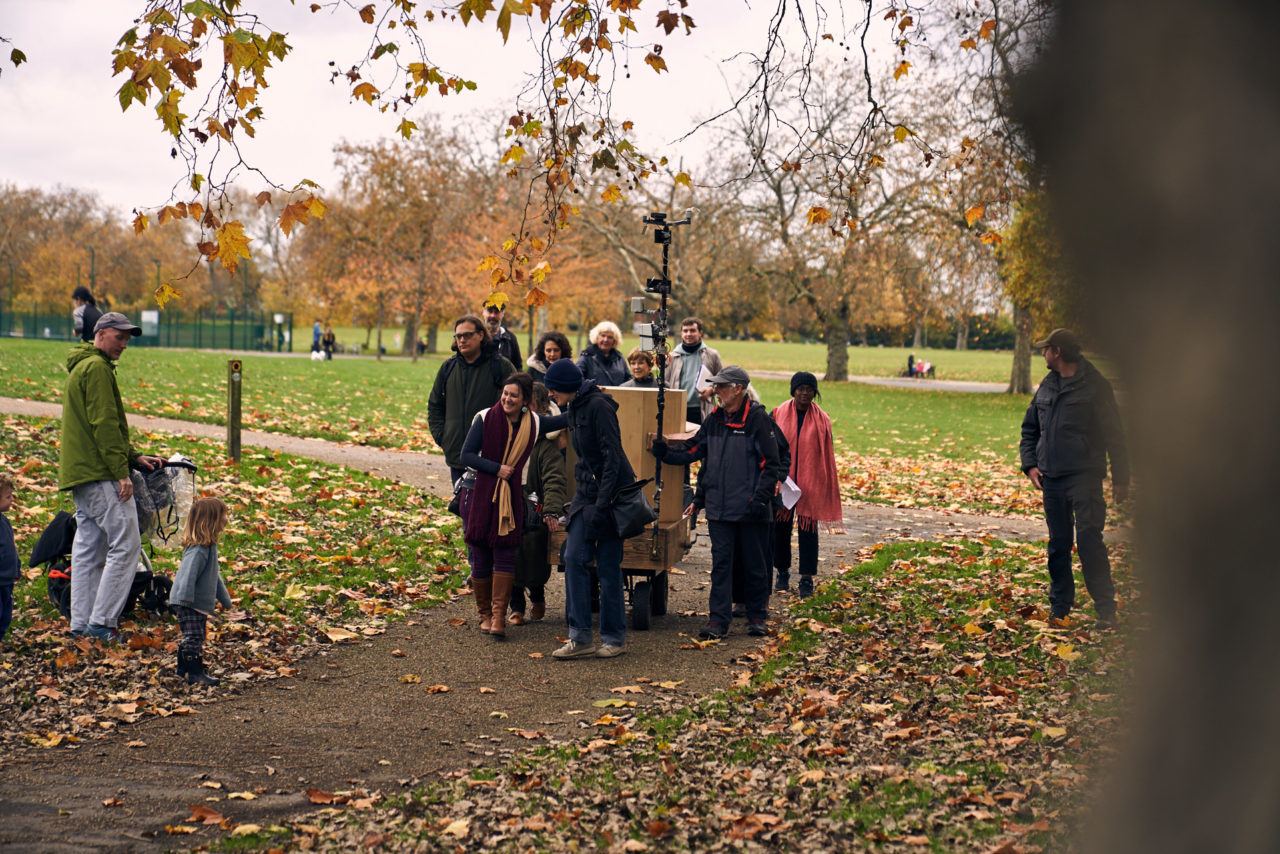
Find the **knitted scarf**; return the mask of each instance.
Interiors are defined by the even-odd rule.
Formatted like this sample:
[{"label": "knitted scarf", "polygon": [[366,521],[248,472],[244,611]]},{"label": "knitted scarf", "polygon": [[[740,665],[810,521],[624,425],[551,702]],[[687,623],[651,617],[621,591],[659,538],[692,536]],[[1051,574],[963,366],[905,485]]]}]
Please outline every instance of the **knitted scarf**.
[{"label": "knitted scarf", "polygon": [[793,511],[799,518],[800,529],[816,530],[818,522],[840,522],[843,518],[833,444],[833,437],[830,419],[816,403],[811,403],[801,428],[797,432],[798,414],[793,400],[787,400],[773,412],[774,419],[790,444],[791,450],[791,468],[789,474],[801,490],[801,496]]},{"label": "knitted scarf", "polygon": [[537,429],[537,417],[530,413],[523,414],[515,430],[511,429],[510,423],[499,402],[484,415],[481,454],[486,459],[495,460],[514,469],[510,478],[505,480],[483,472],[477,473],[473,496],[466,522],[466,541],[473,544],[500,547],[519,546],[522,529],[524,505],[522,494],[515,491],[522,480],[523,468],[530,454]]}]

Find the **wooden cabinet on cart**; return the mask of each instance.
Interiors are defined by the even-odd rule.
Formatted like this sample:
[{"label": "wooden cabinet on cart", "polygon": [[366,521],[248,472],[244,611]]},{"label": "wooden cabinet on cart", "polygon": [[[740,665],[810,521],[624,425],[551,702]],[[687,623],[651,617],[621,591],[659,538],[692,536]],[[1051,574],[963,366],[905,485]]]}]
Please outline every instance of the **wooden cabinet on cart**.
[{"label": "wooden cabinet on cart", "polygon": [[[666,614],[668,579],[667,570],[681,561],[694,541],[689,519],[683,516],[684,505],[683,467],[662,464],[663,489],[660,501],[655,502],[659,515],[656,541],[652,528],[624,542],[622,568],[631,611],[631,624],[637,630],[648,630],[652,617]],[[648,450],[657,425],[658,389],[610,387],[604,391],[619,404],[617,413],[623,449],[638,479],[653,478],[657,461]],[[685,430],[686,392],[667,389],[664,394],[663,435],[682,434]],[[551,534],[548,543],[548,562],[563,571],[562,549],[567,535],[561,530]],[[573,494],[575,485],[572,475],[576,457],[571,442],[568,449],[569,499]],[[649,483],[644,490],[650,501],[655,501],[655,483]]]}]

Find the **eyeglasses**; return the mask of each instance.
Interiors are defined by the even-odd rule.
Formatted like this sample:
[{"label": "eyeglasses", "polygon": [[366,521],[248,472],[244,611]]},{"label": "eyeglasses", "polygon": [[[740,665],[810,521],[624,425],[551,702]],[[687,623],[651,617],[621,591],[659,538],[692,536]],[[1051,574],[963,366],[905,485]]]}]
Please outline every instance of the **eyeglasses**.
[{"label": "eyeglasses", "polygon": [[458,341],[463,341],[468,340],[479,333],[472,331],[467,332],[455,333],[454,339]]}]

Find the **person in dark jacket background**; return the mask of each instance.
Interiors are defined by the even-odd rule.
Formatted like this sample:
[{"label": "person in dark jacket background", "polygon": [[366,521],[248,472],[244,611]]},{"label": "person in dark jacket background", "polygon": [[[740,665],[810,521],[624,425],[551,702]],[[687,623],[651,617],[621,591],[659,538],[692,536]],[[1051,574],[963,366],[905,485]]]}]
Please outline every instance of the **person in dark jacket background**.
[{"label": "person in dark jacket background", "polygon": [[1048,552],[1050,618],[1064,620],[1074,606],[1074,580],[1071,567],[1073,527],[1085,585],[1094,603],[1098,628],[1107,629],[1116,625],[1116,605],[1108,554],[1103,539],[1106,510],[1102,484],[1110,458],[1114,497],[1118,503],[1127,499],[1129,471],[1118,407],[1110,383],[1083,355],[1077,337],[1067,329],[1055,329],[1047,338],[1032,345],[1041,351],[1049,370],[1032,399],[1021,426],[1020,456],[1022,470],[1042,493],[1049,535]]},{"label": "person in dark jacket background", "polygon": [[620,386],[631,377],[627,364],[620,350],[623,340],[619,327],[611,321],[605,320],[595,325],[588,334],[590,344],[580,355],[577,364],[585,379],[594,380],[597,386]]},{"label": "person in dark jacket background", "polygon": [[535,345],[534,351],[526,361],[527,370],[536,382],[542,383],[549,365],[559,359],[571,359],[573,354],[571,346],[566,336],[559,331],[552,330],[542,333]]},{"label": "person in dark jacket background", "polygon": [[704,421],[685,451],[670,450],[662,439],[654,440],[653,454],[669,464],[686,465],[698,460],[704,461],[693,503],[686,513],[700,507],[706,514],[712,553],[712,572],[708,623],[698,634],[703,639],[722,639],[728,632],[732,609],[734,559],[741,559],[749,634],[765,635],[768,603],[768,524],[773,512],[773,498],[781,467],[774,423],[763,406],[751,400],[746,390],[751,380],[745,370],[731,364],[709,379],[721,403]]},{"label": "person in dark jacket background", "polygon": [[452,349],[456,354],[444,363],[435,377],[428,401],[428,423],[433,440],[443,450],[454,483],[466,471],[461,459],[461,451],[474,414],[493,406],[498,400],[506,378],[515,372],[514,366],[499,354],[483,321],[471,314],[456,320]]},{"label": "person in dark jacket background", "polygon": [[73,290],[72,298],[74,306],[73,315],[73,322],[74,330],[81,340],[91,344],[94,340],[96,323],[102,314],[91,292],[87,287],[80,285]]},{"label": "person in dark jacket background", "polygon": [[[552,655],[561,660],[592,656],[608,658],[622,654],[626,634],[623,579],[621,563],[623,544],[611,517],[611,504],[618,490],[636,481],[635,474],[622,448],[616,402],[602,391],[569,360],[562,359],[549,365],[544,385],[567,416],[570,438],[578,458],[574,470],[576,491],[568,509],[568,523],[565,550],[565,581],[570,640]],[[587,564],[594,558],[600,587],[600,648],[592,646],[590,571]]]}]

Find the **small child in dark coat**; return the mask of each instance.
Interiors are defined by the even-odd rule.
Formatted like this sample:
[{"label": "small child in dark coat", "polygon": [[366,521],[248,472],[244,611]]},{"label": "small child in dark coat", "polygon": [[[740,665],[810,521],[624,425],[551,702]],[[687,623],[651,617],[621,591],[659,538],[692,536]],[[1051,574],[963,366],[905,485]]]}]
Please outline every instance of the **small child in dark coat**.
[{"label": "small child in dark coat", "polygon": [[5,514],[14,504],[15,483],[7,473],[0,473],[0,642],[5,638],[12,618],[14,586],[20,575],[20,562],[18,556],[12,527]]}]

